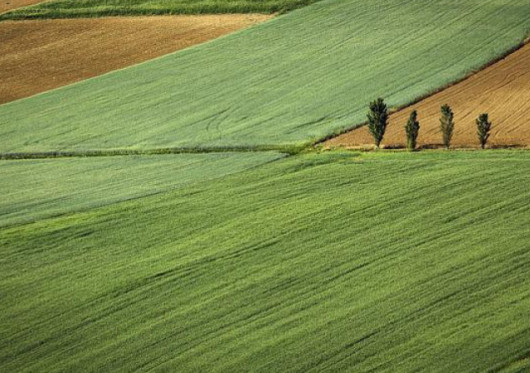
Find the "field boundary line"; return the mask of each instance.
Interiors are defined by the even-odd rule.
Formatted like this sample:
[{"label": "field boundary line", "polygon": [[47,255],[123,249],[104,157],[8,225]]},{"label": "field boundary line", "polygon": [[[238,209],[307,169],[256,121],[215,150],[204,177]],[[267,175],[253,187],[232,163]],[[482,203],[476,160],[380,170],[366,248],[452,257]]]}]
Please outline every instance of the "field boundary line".
[{"label": "field boundary line", "polygon": [[71,151],[55,151],[33,152],[10,152],[0,153],[0,160],[46,159],[51,158],[70,158],[97,157],[157,155],[192,154],[225,153],[265,152],[272,151],[289,155],[295,155],[307,148],[307,144],[301,145],[276,145],[254,146],[213,147],[177,147],[173,148],[137,149],[121,149],[99,150]]}]

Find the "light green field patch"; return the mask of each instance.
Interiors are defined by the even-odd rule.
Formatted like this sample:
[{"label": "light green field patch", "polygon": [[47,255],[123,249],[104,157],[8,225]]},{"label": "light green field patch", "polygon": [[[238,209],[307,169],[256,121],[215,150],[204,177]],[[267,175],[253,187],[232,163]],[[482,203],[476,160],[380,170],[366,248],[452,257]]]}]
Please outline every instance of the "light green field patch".
[{"label": "light green field patch", "polygon": [[[207,183],[188,185],[170,192],[0,231],[0,370],[8,372],[109,371],[226,372],[351,372],[479,372],[523,368],[530,345],[530,250],[530,153],[500,152],[385,154],[326,153],[293,157]],[[78,175],[82,189],[86,176]]]},{"label": "light green field patch", "polygon": [[143,64],[30,98],[0,106],[0,152],[24,152],[64,150],[92,150],[115,148],[137,148],[215,146],[250,146],[306,143],[365,121],[367,103],[380,95],[388,99],[389,106],[399,106],[464,76],[520,43],[530,30],[530,8],[527,0],[348,0],[327,0],[312,5],[235,34]]},{"label": "light green field patch", "polygon": [[205,183],[225,175],[242,171],[279,158],[281,154],[270,152],[250,153],[227,153],[189,154],[154,156],[123,156],[106,157],[0,161],[0,173],[2,177],[0,183],[0,226],[33,221],[45,217],[55,216],[155,194],[198,182]]}]

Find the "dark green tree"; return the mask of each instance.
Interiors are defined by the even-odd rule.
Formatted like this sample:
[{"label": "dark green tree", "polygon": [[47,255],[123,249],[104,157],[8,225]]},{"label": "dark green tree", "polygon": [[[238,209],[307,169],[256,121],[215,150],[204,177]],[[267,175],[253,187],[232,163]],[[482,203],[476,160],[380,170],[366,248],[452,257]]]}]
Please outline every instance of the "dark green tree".
[{"label": "dark green tree", "polygon": [[416,148],[418,135],[419,134],[420,124],[417,120],[417,112],[415,109],[410,115],[409,119],[405,126],[406,135],[407,141],[407,147],[409,150],[413,150]]},{"label": "dark green tree", "polygon": [[382,140],[384,136],[388,122],[388,110],[387,106],[382,98],[378,98],[378,99],[370,103],[370,110],[367,116],[368,118],[368,128],[370,132],[374,139],[374,143],[378,149]]},{"label": "dark green tree", "polygon": [[454,115],[452,110],[448,104],[441,106],[441,116],[440,121],[441,125],[440,128],[442,133],[443,139],[443,143],[446,148],[449,148],[453,134],[454,130]]},{"label": "dark green tree", "polygon": [[492,125],[492,122],[489,121],[489,117],[487,113],[484,113],[479,115],[478,119],[476,120],[477,128],[477,133],[482,150],[483,149],[484,149],[489,138]]}]

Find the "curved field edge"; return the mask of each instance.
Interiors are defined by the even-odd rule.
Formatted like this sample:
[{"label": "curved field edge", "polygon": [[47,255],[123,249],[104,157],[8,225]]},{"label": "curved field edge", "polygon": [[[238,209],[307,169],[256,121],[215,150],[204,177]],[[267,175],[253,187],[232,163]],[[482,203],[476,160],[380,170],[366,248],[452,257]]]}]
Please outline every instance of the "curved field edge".
[{"label": "curved field edge", "polygon": [[314,3],[320,0],[219,0],[215,1],[209,0],[196,0],[192,2],[180,0],[167,1],[161,0],[144,0],[126,1],[120,0],[111,2],[104,0],[93,0],[89,1],[81,0],[57,0],[10,11],[0,15],[0,20],[56,19],[67,18],[85,18],[119,16],[179,15],[218,14],[237,14],[260,13],[264,14],[283,13]]},{"label": "curved field edge", "polygon": [[21,159],[0,161],[0,171],[2,178],[0,185],[0,193],[3,197],[0,203],[0,229],[9,226],[29,223],[53,217],[97,208],[125,201],[162,193],[196,183],[208,183],[217,178],[243,171],[280,159],[285,155],[276,152],[226,153],[159,155],[134,155],[107,157],[77,157],[57,159]]},{"label": "curved field edge", "polygon": [[134,370],[197,371],[295,371],[464,372],[512,370],[523,366],[530,350],[530,284],[529,280],[530,168],[529,152],[476,152],[382,153],[378,154],[326,153],[292,157],[208,183],[189,185],[171,192],[0,231],[0,285],[3,300],[0,304],[1,368],[7,371],[130,371]]},{"label": "curved field edge", "polygon": [[[479,114],[487,112],[493,125],[488,143],[490,147],[524,147],[530,145],[530,43],[528,39],[521,46],[506,56],[463,80],[391,114],[382,144],[385,147],[396,148],[405,147],[405,135],[404,126],[412,110],[417,110],[421,127],[417,145],[424,148],[442,147],[442,139],[439,127],[440,107],[445,104],[449,104],[455,114],[455,132],[451,142],[454,147],[479,147],[475,121]],[[364,126],[325,141],[322,145],[328,148],[338,147],[357,148],[366,148],[372,146],[374,140]]]},{"label": "curved field edge", "polygon": [[327,0],[290,13],[249,29],[156,60],[34,97],[0,106],[0,151],[5,152],[76,150],[120,148],[256,146],[266,144],[296,144],[309,143],[363,122],[368,101],[383,95],[393,107],[404,105],[427,93],[461,78],[517,45],[524,39],[530,26],[530,10],[525,1],[491,0],[445,0],[440,2],[395,0],[370,2]]},{"label": "curved field edge", "polygon": [[33,21],[8,21],[0,23],[0,33],[2,41],[0,50],[0,104],[22,98],[138,63],[201,43],[269,19],[271,15],[253,14],[224,15],[178,16],[156,17],[121,17],[89,19]]}]

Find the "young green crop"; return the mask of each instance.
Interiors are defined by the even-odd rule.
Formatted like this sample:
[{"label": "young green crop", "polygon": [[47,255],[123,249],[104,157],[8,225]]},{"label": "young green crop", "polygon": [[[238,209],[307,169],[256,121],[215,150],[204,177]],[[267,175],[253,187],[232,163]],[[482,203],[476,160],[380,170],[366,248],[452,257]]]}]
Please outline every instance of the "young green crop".
[{"label": "young green crop", "polygon": [[[398,372],[468,372],[528,369],[530,302],[530,230],[530,154],[525,152],[488,151],[357,154],[335,153],[300,155],[206,183],[188,184],[176,190],[0,230],[0,355],[1,372],[125,371],[234,372],[248,370],[266,372],[359,371]],[[78,192],[83,196],[88,184],[94,189],[100,180],[86,181],[80,162]],[[32,195],[40,185],[24,184],[20,192]],[[175,181],[183,178],[188,171],[173,170]]]},{"label": "young green crop", "polygon": [[30,160],[20,160],[0,161],[0,173],[2,177],[0,184],[0,227],[30,222],[44,218],[82,210],[92,209],[126,200],[144,197],[199,182],[208,182],[213,179],[244,170],[281,158],[283,154],[271,152],[230,153],[221,153],[169,155],[163,156],[124,156]]},{"label": "young green crop", "polygon": [[149,62],[26,99],[0,106],[0,152],[35,152],[40,151],[209,146],[250,146],[307,143],[364,122],[367,103],[375,97],[384,97],[390,108],[400,106],[460,78],[520,43],[530,27],[530,9],[527,0],[374,0],[325,0],[238,33]]}]

